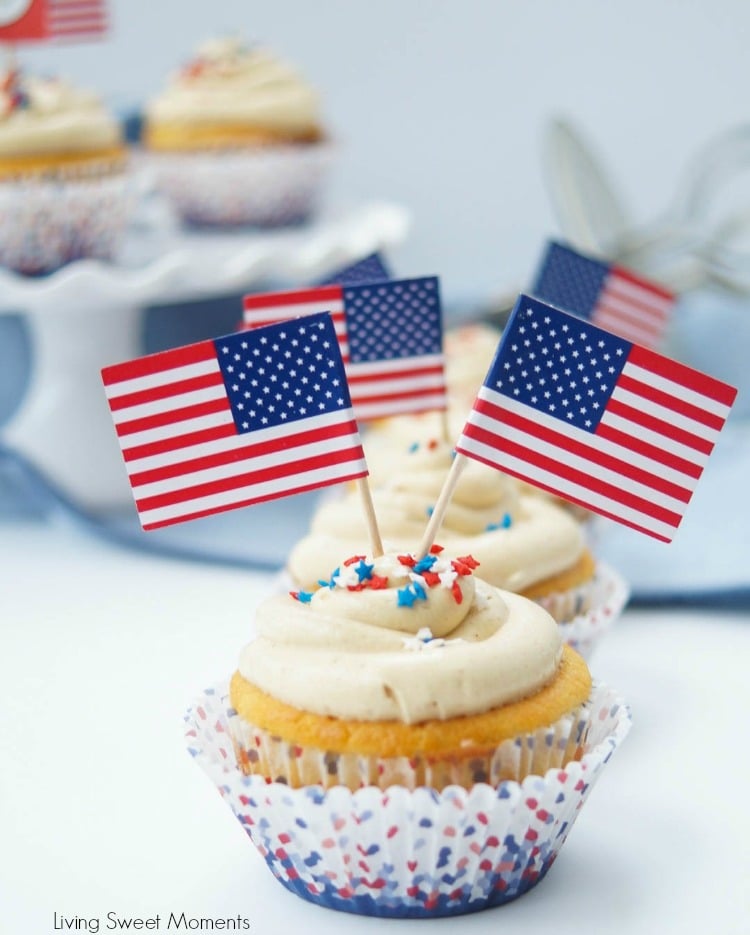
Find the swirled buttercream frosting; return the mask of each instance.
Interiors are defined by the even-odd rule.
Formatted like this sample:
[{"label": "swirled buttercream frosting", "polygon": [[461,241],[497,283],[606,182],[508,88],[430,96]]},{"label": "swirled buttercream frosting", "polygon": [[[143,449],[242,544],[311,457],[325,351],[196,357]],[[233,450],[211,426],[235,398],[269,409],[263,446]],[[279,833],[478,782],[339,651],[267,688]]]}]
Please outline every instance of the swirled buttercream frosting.
[{"label": "swirled buttercream frosting", "polygon": [[498,590],[472,575],[477,562],[470,556],[447,560],[438,547],[418,562],[414,555],[390,553],[373,560],[358,554],[337,567],[317,591],[272,597],[259,606],[256,617],[257,638],[243,650],[238,668],[242,676],[268,694],[300,710],[351,720],[418,722],[480,713],[534,694],[555,677],[562,651],[558,627],[545,610],[524,598]]},{"label": "swirled buttercream frosting", "polygon": [[[561,508],[541,498],[521,495],[515,482],[503,474],[473,461],[466,464],[452,497],[439,533],[440,541],[454,554],[472,553],[482,565],[482,576],[495,586],[518,592],[572,567],[584,553],[584,538],[578,523]],[[373,486],[372,497],[381,537],[389,548],[408,550],[418,547],[451,464],[452,450],[445,442],[414,443],[401,457],[390,451],[381,465],[368,454],[371,476],[379,486]],[[288,561],[288,569],[294,580],[304,587],[312,587],[344,550],[363,549],[369,540],[365,518],[356,491],[341,498],[323,502],[313,517],[309,533],[294,546]]]},{"label": "swirled buttercream frosting", "polygon": [[114,149],[120,146],[122,137],[120,125],[107,111],[98,97],[89,91],[80,89],[59,78],[44,78],[13,70],[0,76],[0,159],[49,154],[79,153],[83,154]]},{"label": "swirled buttercream frosting", "polygon": [[146,109],[147,121],[152,124],[210,126],[235,125],[249,125],[283,133],[305,135],[317,130],[320,124],[318,96],[309,85],[295,70],[264,48],[247,45],[235,38],[212,40],[201,47],[196,58],[172,77],[166,89],[149,103]]}]

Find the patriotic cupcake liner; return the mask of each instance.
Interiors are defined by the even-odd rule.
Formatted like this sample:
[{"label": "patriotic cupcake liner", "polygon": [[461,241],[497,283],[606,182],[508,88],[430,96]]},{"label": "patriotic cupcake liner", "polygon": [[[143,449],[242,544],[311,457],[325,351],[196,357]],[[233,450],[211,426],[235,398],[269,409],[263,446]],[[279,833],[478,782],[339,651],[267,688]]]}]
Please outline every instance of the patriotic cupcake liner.
[{"label": "patriotic cupcake liner", "polygon": [[[580,589],[573,589],[565,595],[567,605],[565,613],[558,616],[551,610],[553,616],[564,621],[559,624],[563,640],[587,660],[590,658],[596,646],[623,610],[629,597],[629,588],[622,576],[606,563],[599,561],[596,566],[593,582]],[[537,601],[549,610],[545,603],[546,599]],[[552,595],[551,600],[555,599],[558,595]]]},{"label": "patriotic cupcake liner", "polygon": [[607,686],[595,684],[588,706],[586,736],[581,759],[524,779],[496,784],[478,783],[469,790],[452,785],[439,792],[423,786],[412,790],[396,785],[384,790],[371,785],[353,792],[341,785],[325,791],[319,784],[293,789],[282,783],[244,775],[237,766],[230,733],[227,685],[206,690],[186,715],[186,740],[189,752],[211,778],[279,882],[300,897],[325,907],[361,914],[389,917],[437,917],[473,912],[515,900],[541,881],[555,860],[598,776],[630,729],[630,712],[620,697]]},{"label": "patriotic cupcake liner", "polygon": [[37,275],[51,272],[75,260],[86,258],[109,260],[116,254],[135,204],[135,198],[128,173],[122,171],[108,174],[66,178],[31,177],[0,183],[0,265],[28,275]]},{"label": "patriotic cupcake liner", "polygon": [[333,157],[333,148],[324,144],[300,144],[259,147],[254,150],[209,151],[178,153],[154,153],[144,160],[153,173],[155,187],[164,195],[182,222],[194,226],[240,227],[245,226],[274,227],[304,222],[317,210],[320,194]]}]

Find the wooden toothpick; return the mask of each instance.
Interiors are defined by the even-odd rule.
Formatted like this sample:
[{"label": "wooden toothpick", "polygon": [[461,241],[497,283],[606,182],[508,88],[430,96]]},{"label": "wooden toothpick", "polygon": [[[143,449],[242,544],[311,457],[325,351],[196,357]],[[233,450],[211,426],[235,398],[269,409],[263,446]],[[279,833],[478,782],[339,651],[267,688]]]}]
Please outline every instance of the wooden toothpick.
[{"label": "wooden toothpick", "polygon": [[367,523],[370,542],[370,548],[372,557],[377,558],[383,555],[383,546],[379,531],[367,475],[358,479],[358,486]]},{"label": "wooden toothpick", "polygon": [[467,459],[464,455],[457,452],[435,505],[417,553],[419,560],[427,555],[442,524],[447,508]]}]

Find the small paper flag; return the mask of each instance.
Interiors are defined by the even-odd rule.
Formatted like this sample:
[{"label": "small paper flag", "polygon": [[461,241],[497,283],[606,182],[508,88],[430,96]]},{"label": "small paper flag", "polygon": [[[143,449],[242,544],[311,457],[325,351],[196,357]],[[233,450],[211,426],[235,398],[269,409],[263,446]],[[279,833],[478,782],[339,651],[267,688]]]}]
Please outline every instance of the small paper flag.
[{"label": "small paper flag", "polygon": [[102,376],[143,529],[151,529],[366,476],[367,470],[332,321],[329,314],[322,314],[197,343],[104,368]]},{"label": "small paper flag", "polygon": [[374,253],[339,270],[321,281],[319,285],[330,285],[334,284],[345,285],[350,285],[385,281],[392,278],[390,272],[380,254]]},{"label": "small paper flag", "polygon": [[438,281],[436,276],[348,286],[331,285],[286,292],[246,296],[243,302],[245,326],[252,328],[325,310],[331,312],[345,365],[354,410],[359,421],[412,412],[446,409],[446,391],[442,345],[442,316]]},{"label": "small paper flag", "polygon": [[11,42],[34,40],[83,38],[104,34],[107,30],[108,21],[106,0],[7,0],[0,4],[0,41]]},{"label": "small paper flag", "polygon": [[552,305],[579,316],[630,341],[654,348],[660,345],[676,301],[675,295],[665,288],[618,265],[589,257],[575,251],[569,246],[549,241],[531,289],[533,295]]},{"label": "small paper flag", "polygon": [[493,361],[456,448],[457,452],[495,467],[665,542],[671,541],[735,399],[737,391],[729,385],[522,294],[517,301]]}]

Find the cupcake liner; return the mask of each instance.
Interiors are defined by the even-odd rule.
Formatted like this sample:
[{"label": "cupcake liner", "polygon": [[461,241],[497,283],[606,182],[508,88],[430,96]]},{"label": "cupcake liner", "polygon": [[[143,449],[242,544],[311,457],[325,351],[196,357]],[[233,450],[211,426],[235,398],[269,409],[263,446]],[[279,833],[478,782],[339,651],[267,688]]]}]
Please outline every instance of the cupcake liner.
[{"label": "cupcake liner", "polygon": [[332,159],[332,148],[323,144],[299,144],[260,147],[255,150],[205,151],[190,153],[153,153],[148,160],[154,175],[156,188],[164,194],[183,223],[197,226],[255,226],[268,227],[301,223],[316,211],[323,181]]},{"label": "cupcake liner", "polygon": [[209,775],[278,880],[295,894],[318,905],[359,914],[396,917],[436,917],[472,912],[511,901],[535,886],[551,867],[596,779],[630,728],[630,712],[619,696],[603,684],[595,684],[587,710],[586,736],[582,758],[519,782],[477,783],[469,791],[453,785],[440,792],[424,787],[411,790],[395,785],[385,790],[371,785],[353,792],[341,785],[326,791],[316,784],[293,790],[284,784],[242,774],[236,764],[229,730],[226,685],[208,689],[186,714],[186,739],[189,752]]},{"label": "cupcake liner", "polygon": [[465,753],[382,757],[349,753],[337,753],[290,743],[275,735],[246,721],[230,708],[227,723],[239,767],[244,773],[268,776],[292,786],[315,785],[328,788],[340,785],[355,789],[371,785],[385,789],[394,784],[411,790],[423,785],[439,791],[454,784],[469,789],[480,781],[494,786],[505,780],[520,781],[531,773],[541,774],[581,757],[590,721],[588,701],[554,724],[506,741],[489,750],[470,749]]},{"label": "cupcake liner", "polygon": [[121,172],[75,179],[38,177],[0,183],[0,264],[28,275],[35,275],[51,272],[72,261],[84,258],[113,259],[129,219],[134,200],[128,175]]},{"label": "cupcake liner", "polygon": [[589,593],[586,599],[587,609],[567,617],[566,622],[559,624],[563,640],[588,660],[598,643],[623,610],[629,597],[629,588],[622,576],[606,563],[599,561],[596,566],[593,582],[587,589]]}]

